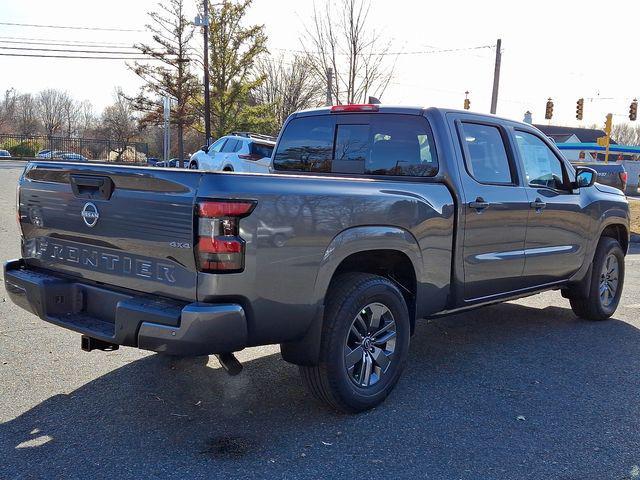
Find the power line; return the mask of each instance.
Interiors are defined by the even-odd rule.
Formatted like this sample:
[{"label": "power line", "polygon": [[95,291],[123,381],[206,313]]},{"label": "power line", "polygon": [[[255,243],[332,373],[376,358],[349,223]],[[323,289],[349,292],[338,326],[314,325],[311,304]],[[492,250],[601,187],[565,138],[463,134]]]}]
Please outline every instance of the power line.
[{"label": "power line", "polygon": [[[389,56],[412,55],[422,55],[444,53],[468,51],[484,49],[490,49],[495,48],[495,45],[483,45],[479,46],[467,47],[460,48],[440,49],[436,49],[416,51],[403,51],[381,52],[375,52],[368,54],[374,56]],[[303,50],[299,50],[283,48],[271,47],[272,49],[294,53],[304,54],[309,52]],[[345,56],[350,54],[342,53],[338,55]],[[310,53],[321,53],[316,51]]]},{"label": "power line", "polygon": [[139,29],[106,28],[102,27],[90,27],[74,26],[52,25],[30,24],[15,23],[5,22],[0,22],[0,25],[13,26],[28,27],[41,28],[64,29],[79,30],[102,31],[132,32],[145,32],[145,30]]},{"label": "power line", "polygon": [[134,55],[138,54],[139,56],[140,52],[123,52],[119,51],[97,50],[79,50],[57,49],[38,48],[30,47],[16,47],[0,46],[0,49],[7,50],[17,50],[36,51],[53,52],[76,53],[108,54]]},{"label": "power line", "polygon": [[82,56],[54,55],[32,54],[8,53],[0,52],[0,56],[21,57],[49,58],[66,59],[84,59],[107,60],[136,60],[159,61],[163,60],[151,57],[125,57],[103,56]]},{"label": "power line", "polygon": [[133,49],[133,45],[125,46],[119,46],[115,44],[107,44],[109,43],[101,44],[77,43],[73,44],[53,42],[38,42],[22,41],[4,40],[0,38],[0,43],[10,44],[29,45],[61,46],[74,47],[102,48]]},{"label": "power line", "polygon": [[132,45],[128,42],[112,42],[81,40],[54,39],[48,38],[38,38],[22,37],[4,36],[0,36],[0,41],[9,40],[39,41],[45,41],[52,42],[50,41],[63,42],[66,44],[75,44],[79,43],[86,44],[96,44],[114,46],[119,45],[128,46]]}]

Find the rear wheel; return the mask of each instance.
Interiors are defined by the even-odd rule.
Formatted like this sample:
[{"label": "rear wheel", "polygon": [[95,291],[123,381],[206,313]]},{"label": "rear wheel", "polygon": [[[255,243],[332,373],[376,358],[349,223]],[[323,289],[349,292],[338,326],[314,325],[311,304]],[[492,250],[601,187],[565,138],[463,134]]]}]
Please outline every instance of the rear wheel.
[{"label": "rear wheel", "polygon": [[569,291],[569,298],[572,309],[577,316],[590,320],[604,320],[610,317],[616,310],[619,303],[623,287],[625,270],[624,259],[624,254],[619,244],[615,239],[608,237],[602,237],[598,244],[593,262],[588,297],[573,295]]},{"label": "rear wheel", "polygon": [[394,283],[383,277],[369,274],[354,273],[340,276],[334,281],[327,298],[319,364],[311,367],[300,366],[301,375],[306,386],[316,398],[337,410],[352,413],[367,410],[381,403],[395,386],[406,364],[410,333],[409,315],[404,298]]}]

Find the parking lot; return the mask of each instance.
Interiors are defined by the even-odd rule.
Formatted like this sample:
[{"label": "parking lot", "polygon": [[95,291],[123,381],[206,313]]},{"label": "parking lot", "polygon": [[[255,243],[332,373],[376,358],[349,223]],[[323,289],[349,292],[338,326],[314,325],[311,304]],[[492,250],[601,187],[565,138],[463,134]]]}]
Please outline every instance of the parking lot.
[{"label": "parking lot", "polygon": [[[408,366],[397,388],[382,406],[358,416],[337,415],[314,402],[303,388],[296,367],[283,362],[276,347],[249,348],[238,355],[245,368],[241,375],[229,378],[214,358],[174,359],[126,348],[111,352],[81,352],[79,335],[44,323],[8,302],[3,290],[0,303],[0,478],[347,478],[514,479],[640,479],[640,245],[634,244],[627,259],[626,285],[620,307],[613,320],[596,324],[577,319],[557,291],[464,314],[420,323],[412,340]],[[4,259],[19,256],[19,239],[15,216],[15,186],[21,164],[1,164],[0,169],[0,239]]]}]

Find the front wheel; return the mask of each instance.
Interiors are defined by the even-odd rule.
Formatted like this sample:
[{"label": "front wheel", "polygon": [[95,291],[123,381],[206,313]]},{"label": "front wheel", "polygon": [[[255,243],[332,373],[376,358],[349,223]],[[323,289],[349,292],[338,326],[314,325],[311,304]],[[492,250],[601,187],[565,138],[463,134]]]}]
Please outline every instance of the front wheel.
[{"label": "front wheel", "polygon": [[598,243],[594,257],[588,297],[573,295],[569,291],[569,299],[573,312],[579,317],[590,320],[605,320],[612,316],[618,306],[622,292],[625,272],[624,253],[620,245],[615,239],[608,237],[602,237]]},{"label": "front wheel", "polygon": [[339,276],[334,282],[328,294],[321,343],[320,360],[318,365],[309,367],[301,365],[300,370],[303,381],[308,389],[317,399],[342,412],[354,413],[370,409],[383,401],[395,386],[405,366],[409,347],[410,327],[407,305],[401,293],[395,284],[386,278],[369,274],[353,273]]}]

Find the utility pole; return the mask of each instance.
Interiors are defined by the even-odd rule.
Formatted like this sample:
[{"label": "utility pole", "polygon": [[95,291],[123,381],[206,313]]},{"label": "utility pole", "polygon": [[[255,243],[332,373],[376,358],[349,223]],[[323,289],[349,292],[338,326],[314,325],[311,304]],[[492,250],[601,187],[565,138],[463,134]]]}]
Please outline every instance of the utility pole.
[{"label": "utility pole", "polygon": [[209,146],[212,140],[211,135],[210,105],[209,74],[209,27],[210,23],[209,10],[209,0],[203,0],[203,16],[198,15],[195,19],[195,26],[203,26],[204,46],[203,56],[204,64],[204,77],[203,81],[204,85],[204,105],[205,141],[205,145]]},{"label": "utility pole", "polygon": [[326,82],[326,86],[327,90],[326,91],[326,106],[331,106],[333,103],[332,93],[333,85],[333,69],[331,68],[327,68],[326,75],[327,75]]},{"label": "utility pole", "polygon": [[501,63],[501,39],[498,38],[496,46],[496,54],[494,74],[493,87],[492,94],[491,107],[490,114],[496,114],[498,97],[499,82]]},{"label": "utility pole", "polygon": [[170,119],[171,97],[165,96],[163,99],[163,119],[164,123],[163,150],[163,159],[166,163],[170,158]]}]

